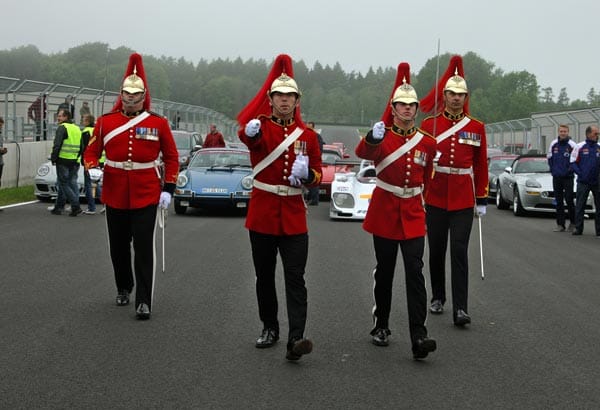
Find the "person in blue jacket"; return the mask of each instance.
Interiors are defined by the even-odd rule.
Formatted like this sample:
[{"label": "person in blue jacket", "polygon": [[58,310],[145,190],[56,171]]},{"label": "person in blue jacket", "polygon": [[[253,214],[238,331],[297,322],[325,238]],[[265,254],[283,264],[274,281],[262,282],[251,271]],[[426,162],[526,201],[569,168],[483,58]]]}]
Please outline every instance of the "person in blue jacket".
[{"label": "person in blue jacket", "polygon": [[[551,142],[547,154],[548,162],[553,179],[553,186],[554,196],[556,203],[556,219],[557,225],[553,232],[562,232],[566,231],[573,232],[575,225],[574,183],[574,174],[570,164],[570,156],[576,145],[569,135],[569,129],[567,125],[561,124],[558,130],[558,137]],[[569,227],[565,228],[566,215],[565,214],[565,202],[566,202],[569,221]]]},{"label": "person in blue jacket", "polygon": [[[571,166],[577,177],[576,203],[575,220],[575,230],[571,233],[574,235],[582,235],[583,231],[585,205],[590,192],[592,192],[597,213],[600,208],[599,174],[600,170],[600,144],[598,144],[599,129],[598,126],[588,126],[585,131],[586,136],[586,140],[577,144],[571,155]],[[595,235],[600,238],[600,217],[595,217]]]}]

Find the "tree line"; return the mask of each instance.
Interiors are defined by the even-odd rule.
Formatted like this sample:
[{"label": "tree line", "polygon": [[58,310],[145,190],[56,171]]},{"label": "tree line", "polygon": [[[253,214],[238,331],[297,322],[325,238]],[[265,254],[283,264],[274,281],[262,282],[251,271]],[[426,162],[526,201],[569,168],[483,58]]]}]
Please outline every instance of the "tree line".
[{"label": "tree line", "polygon": [[[229,59],[201,60],[196,64],[183,58],[144,55],[144,64],[152,97],[207,107],[234,118],[262,85],[272,62],[261,59]],[[301,59],[294,62],[295,79],[303,93],[301,101],[303,116],[308,120],[325,123],[368,125],[379,119],[388,101],[396,74],[396,67],[370,68],[366,74],[344,71],[339,63],[324,66],[317,61],[310,69]],[[540,88],[534,74],[524,71],[506,73],[496,65],[469,51],[463,57],[470,94],[470,106],[472,115],[488,123],[528,117],[534,112],[584,108],[600,105],[600,94],[591,87],[586,100],[570,100],[564,87],[556,98],[552,87]],[[30,45],[0,51],[0,76],[74,85],[84,87],[114,91],[118,90],[130,54],[135,51],[123,46],[112,50],[108,44],[97,42],[74,47],[65,52],[47,55],[40,52],[36,46]],[[424,96],[435,83],[439,57],[434,56],[416,73],[411,73],[411,82],[420,97]],[[452,54],[439,55],[440,72],[446,68]]]}]

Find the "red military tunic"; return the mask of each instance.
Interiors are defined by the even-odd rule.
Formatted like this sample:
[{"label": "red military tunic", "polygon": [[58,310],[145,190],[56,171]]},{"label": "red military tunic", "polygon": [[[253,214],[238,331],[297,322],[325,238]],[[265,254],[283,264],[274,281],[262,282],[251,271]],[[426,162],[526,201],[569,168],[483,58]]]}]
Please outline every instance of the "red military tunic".
[{"label": "red military tunic", "polygon": [[434,172],[425,200],[427,204],[450,211],[452,211],[474,207],[476,196],[480,203],[487,203],[488,187],[487,150],[486,136],[484,123],[471,117],[467,114],[459,114],[455,116],[445,111],[435,116],[425,118],[422,123],[422,129],[433,135],[434,126],[437,137],[467,116],[471,121],[437,145],[437,150],[441,155],[438,160],[437,166],[458,169],[466,169],[472,167],[473,177],[468,174]]},{"label": "red military tunic", "polygon": [[[307,233],[306,208],[302,195],[283,196],[254,187],[252,191],[245,226],[250,230],[265,234],[276,235],[292,235]],[[297,128],[297,124],[292,120],[285,121],[277,118],[262,115],[258,118],[261,122],[260,134],[253,138],[246,136],[242,127],[238,133],[240,140],[248,146],[253,168],[279,145],[283,140]],[[286,150],[267,167],[255,176],[256,180],[266,184],[291,186],[287,178],[291,175],[292,166],[296,158],[294,151],[294,142]],[[313,176],[312,180],[307,184],[311,186],[318,185],[321,179],[321,157],[319,145],[316,133],[311,129],[306,128],[296,141],[305,143],[305,155],[308,155],[309,177]]]},{"label": "red military tunic", "polygon": [[[426,133],[413,127],[405,131],[393,126],[386,129],[384,139],[380,142],[365,138],[361,140],[355,151],[358,157],[374,161],[376,167],[385,158],[407,142],[419,131],[424,135],[417,145],[378,173],[377,178],[391,185],[403,188],[422,187],[426,193],[428,187],[429,177],[431,175],[436,144],[434,139]],[[425,213],[421,194],[408,198],[402,198],[391,192],[376,186],[373,194],[363,226],[366,231],[378,236],[395,240],[405,240],[425,236]]]},{"label": "red military tunic", "polygon": [[[161,156],[164,163],[164,184],[176,184],[179,166],[177,149],[167,120],[156,113],[150,112],[150,116],[139,123],[128,127],[111,139],[105,145],[104,138],[113,130],[128,123],[132,118],[119,111],[102,115],[95,124],[94,133],[84,154],[84,160],[86,167],[93,167],[98,165],[98,159],[105,149],[106,161],[125,162],[129,160],[139,163],[147,163],[156,160]],[[114,167],[106,164],[104,168],[102,196],[102,202],[111,208],[126,209],[136,209],[158,204],[161,191],[161,180],[157,167],[142,169],[128,170]]]}]

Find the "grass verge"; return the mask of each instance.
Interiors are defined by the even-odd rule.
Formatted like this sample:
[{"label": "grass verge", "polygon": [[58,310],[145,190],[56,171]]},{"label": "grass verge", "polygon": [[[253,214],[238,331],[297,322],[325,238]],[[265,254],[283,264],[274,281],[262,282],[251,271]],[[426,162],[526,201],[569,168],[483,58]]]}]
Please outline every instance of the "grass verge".
[{"label": "grass verge", "polygon": [[26,185],[28,186],[6,188],[0,189],[0,206],[8,205],[16,203],[32,201],[36,199],[34,193],[34,185]]}]

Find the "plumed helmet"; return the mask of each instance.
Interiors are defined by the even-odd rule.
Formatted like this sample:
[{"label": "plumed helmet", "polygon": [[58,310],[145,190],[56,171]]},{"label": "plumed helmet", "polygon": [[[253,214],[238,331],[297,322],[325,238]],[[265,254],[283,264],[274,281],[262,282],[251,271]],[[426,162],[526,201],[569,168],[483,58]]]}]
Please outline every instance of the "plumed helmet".
[{"label": "plumed helmet", "polygon": [[410,84],[406,82],[406,78],[403,78],[403,84],[396,88],[393,95],[390,103],[392,104],[399,102],[407,104],[415,103],[419,103],[418,97],[415,89]]},{"label": "plumed helmet", "polygon": [[289,76],[284,72],[272,82],[269,92],[270,97],[274,92],[285,93],[296,93],[300,98],[301,93],[294,79]]},{"label": "plumed helmet", "polygon": [[[450,60],[447,68],[443,75],[440,77],[438,82],[420,102],[420,108],[422,112],[436,114],[444,110],[444,91],[452,91],[456,93],[461,93],[468,94],[468,90],[464,73],[462,57],[459,55],[453,55]],[[469,103],[467,97],[463,109],[464,113],[469,113]]]},{"label": "plumed helmet", "polygon": [[389,102],[381,118],[387,126],[391,126],[393,123],[393,118],[392,107],[394,103],[399,102],[409,104],[413,103],[420,104],[415,90],[410,83],[410,65],[406,62],[401,62],[397,68],[397,73],[394,86],[391,93]]},{"label": "plumed helmet", "polygon": [[133,73],[125,78],[123,82],[121,87],[122,91],[124,91],[134,94],[132,93],[145,92],[145,85],[143,80],[137,74],[137,67],[134,67]]},{"label": "plumed helmet", "polygon": [[461,93],[468,94],[468,90],[466,81],[462,76],[458,75],[458,70],[455,70],[455,75],[449,78],[443,90],[444,91],[451,91],[458,94]]},{"label": "plumed helmet", "polygon": [[[130,54],[130,56],[127,68],[124,75],[121,87],[121,91],[132,93],[145,92],[143,109],[150,110],[150,100],[151,102],[150,93],[147,84],[144,68],[141,55],[137,53]],[[121,97],[119,96],[113,107],[113,111],[118,111],[122,109],[122,104]]]},{"label": "plumed helmet", "polygon": [[[279,54],[276,58],[262,86],[253,98],[237,115],[237,119],[240,126],[244,126],[249,121],[260,116],[270,116],[272,112],[270,97],[273,92],[292,93],[296,93],[299,98],[301,94],[297,84],[293,78],[294,74],[291,56],[284,54]],[[294,115],[294,120],[300,127],[304,128],[300,110],[300,104],[295,106]]]}]

